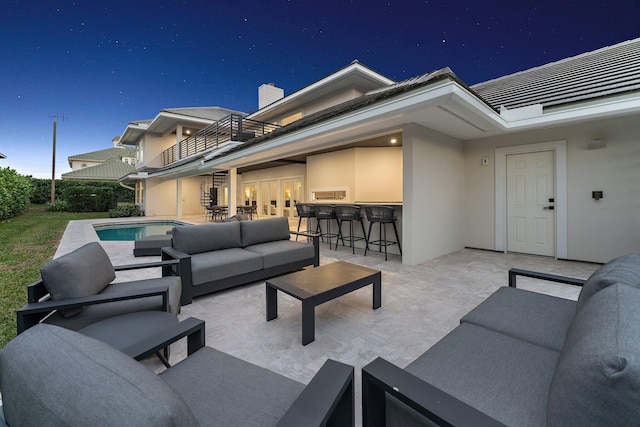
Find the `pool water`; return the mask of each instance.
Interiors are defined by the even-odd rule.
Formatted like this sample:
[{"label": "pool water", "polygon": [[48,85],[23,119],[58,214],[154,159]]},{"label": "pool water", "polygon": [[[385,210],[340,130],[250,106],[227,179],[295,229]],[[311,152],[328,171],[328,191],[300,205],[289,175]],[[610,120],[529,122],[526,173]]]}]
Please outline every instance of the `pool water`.
[{"label": "pool water", "polygon": [[140,222],[124,224],[94,225],[95,230],[100,240],[105,241],[134,241],[152,235],[162,235],[176,226],[187,225],[179,221],[149,221],[147,222]]}]

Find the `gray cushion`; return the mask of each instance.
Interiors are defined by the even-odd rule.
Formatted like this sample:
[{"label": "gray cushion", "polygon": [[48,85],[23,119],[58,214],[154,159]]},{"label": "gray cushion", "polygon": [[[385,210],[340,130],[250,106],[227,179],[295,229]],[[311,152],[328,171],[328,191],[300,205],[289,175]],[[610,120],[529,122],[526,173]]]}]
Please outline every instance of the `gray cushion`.
[{"label": "gray cushion", "polygon": [[602,290],[590,298],[578,312],[568,331],[564,348],[561,352],[550,390],[548,404],[548,424],[552,426],[581,425],[638,425],[640,415],[640,290],[634,287],[618,284]]},{"label": "gray cushion", "polygon": [[196,285],[239,275],[245,273],[261,270],[263,267],[262,257],[258,254],[243,249],[234,248],[196,254],[191,256],[192,283]]},{"label": "gray cushion", "polygon": [[254,252],[262,255],[264,268],[268,268],[282,265],[298,261],[314,259],[315,251],[313,245],[287,240],[278,240],[254,245],[246,247],[245,250]]},{"label": "gray cushion", "polygon": [[217,223],[181,226],[172,228],[172,244],[174,248],[188,254],[194,254],[230,248],[241,247],[240,228],[240,222],[228,222],[224,223]]},{"label": "gray cushion", "polygon": [[75,332],[53,326],[41,324],[29,329],[17,337],[0,350],[0,383],[5,418],[9,425],[86,425],[116,426],[171,425],[198,425],[193,415],[181,398],[162,380],[141,364],[101,342]]},{"label": "gray cushion", "polygon": [[200,422],[204,425],[235,426],[274,426],[303,390],[304,385],[295,381],[206,346],[161,374],[161,378],[180,394]]},{"label": "gray cushion", "polygon": [[[69,318],[65,318],[55,313],[46,319],[45,322],[51,324],[60,326],[68,329],[77,330],[107,318],[123,314],[139,311],[156,310],[160,310],[162,306],[161,296],[155,297],[138,298],[129,300],[86,306],[82,312],[75,316]],[[121,283],[115,283],[110,285],[103,290],[100,294],[110,294],[117,293],[127,290],[142,290],[160,286],[168,286],[169,290],[169,311],[177,316],[180,309],[180,300],[182,288],[180,278],[176,276],[167,276],[169,277],[146,279]]]},{"label": "gray cushion", "polygon": [[562,348],[567,330],[576,312],[576,302],[566,299],[515,288],[502,287],[462,318],[461,322],[471,323],[538,345],[560,352]]},{"label": "gray cushion", "polygon": [[589,298],[599,291],[609,286],[619,283],[631,286],[640,287],[640,254],[629,254],[617,258],[605,264],[591,275],[584,285],[580,293],[578,300],[577,310],[579,310]]},{"label": "gray cushion", "polygon": [[[100,244],[96,242],[91,242],[69,253],[59,257],[47,263],[40,269],[43,282],[50,294],[52,299],[59,300],[96,295],[115,279],[115,271],[108,256]],[[78,313],[83,309],[66,310],[61,313],[66,317],[70,317]]]},{"label": "gray cushion", "polygon": [[242,243],[242,247],[268,242],[280,240],[289,240],[290,236],[289,223],[287,217],[278,217],[252,221],[243,221],[239,223],[241,225]]},{"label": "gray cushion", "polygon": [[408,366],[406,370],[507,425],[530,426],[540,426],[545,424],[546,419],[548,390],[559,353],[468,323],[463,323]]}]

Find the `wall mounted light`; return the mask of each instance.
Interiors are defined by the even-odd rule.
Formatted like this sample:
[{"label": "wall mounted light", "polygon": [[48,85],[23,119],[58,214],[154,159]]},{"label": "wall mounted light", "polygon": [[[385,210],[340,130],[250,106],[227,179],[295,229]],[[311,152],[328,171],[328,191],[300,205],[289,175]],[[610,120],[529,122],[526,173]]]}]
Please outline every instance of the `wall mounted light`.
[{"label": "wall mounted light", "polygon": [[390,140],[391,144],[395,144],[397,143],[397,139],[395,138],[393,138]]}]

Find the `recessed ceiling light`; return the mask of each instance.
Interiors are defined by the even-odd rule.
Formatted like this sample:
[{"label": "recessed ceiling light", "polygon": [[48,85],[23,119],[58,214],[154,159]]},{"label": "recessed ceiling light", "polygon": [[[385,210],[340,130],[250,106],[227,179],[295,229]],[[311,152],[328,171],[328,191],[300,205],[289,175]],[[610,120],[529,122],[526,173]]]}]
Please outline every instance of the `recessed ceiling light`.
[{"label": "recessed ceiling light", "polygon": [[393,144],[397,143],[397,139],[393,138],[389,141]]}]

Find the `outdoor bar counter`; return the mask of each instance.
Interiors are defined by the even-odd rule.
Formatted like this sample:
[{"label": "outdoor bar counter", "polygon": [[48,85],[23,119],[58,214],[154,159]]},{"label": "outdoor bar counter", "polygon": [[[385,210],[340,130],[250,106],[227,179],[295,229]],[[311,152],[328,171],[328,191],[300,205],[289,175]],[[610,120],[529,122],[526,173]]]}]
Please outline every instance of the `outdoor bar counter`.
[{"label": "outdoor bar counter", "polygon": [[[396,225],[400,239],[400,243],[402,246],[402,202],[396,201],[382,201],[378,202],[368,201],[357,201],[352,203],[343,201],[328,200],[326,201],[317,200],[312,202],[303,202],[312,205],[355,205],[361,207],[361,213],[366,233],[369,229],[369,225],[364,208],[365,206],[370,205],[390,206],[394,208],[394,215],[396,219]],[[374,224],[371,231],[370,241],[380,240],[380,231],[379,224]],[[395,236],[392,224],[382,225],[387,228],[387,240],[395,241]],[[391,245],[387,247],[388,254],[400,255],[398,245]],[[365,240],[355,240],[356,254],[358,249],[362,249],[361,253],[365,250]],[[354,224],[354,233],[356,237],[364,237],[361,228],[359,224]],[[349,235],[349,228],[348,224],[343,224],[343,235]],[[334,234],[337,226],[335,221],[331,221],[331,232]],[[379,249],[377,245],[370,245],[368,250],[377,252]],[[317,222],[313,219],[310,229],[315,230]],[[326,221],[322,221],[322,226],[323,232],[326,232]],[[332,248],[335,248],[335,236],[332,240]],[[349,246],[350,243],[345,239],[345,246]],[[342,245],[341,239],[338,245]],[[384,253],[384,246],[382,250]]]}]

